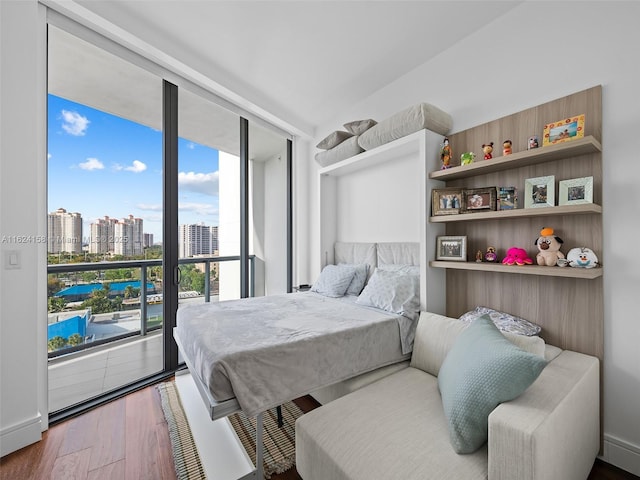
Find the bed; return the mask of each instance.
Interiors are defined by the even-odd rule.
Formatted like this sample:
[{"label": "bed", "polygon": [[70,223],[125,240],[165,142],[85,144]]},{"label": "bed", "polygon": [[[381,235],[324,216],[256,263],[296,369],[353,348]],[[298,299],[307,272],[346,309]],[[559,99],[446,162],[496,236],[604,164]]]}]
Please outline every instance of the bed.
[{"label": "bed", "polygon": [[[334,248],[335,264],[326,266],[310,291],[212,303],[181,306],[178,310],[174,337],[213,420],[241,410],[258,420],[257,434],[261,435],[261,420],[262,412],[310,392],[362,374],[405,361],[410,357],[419,307],[419,251],[417,243],[337,243]],[[364,287],[352,283],[357,279],[356,270]],[[348,284],[341,295],[337,295],[343,287],[338,285]],[[262,449],[260,436],[257,440],[258,449]],[[353,270],[349,283],[344,279]]]}]

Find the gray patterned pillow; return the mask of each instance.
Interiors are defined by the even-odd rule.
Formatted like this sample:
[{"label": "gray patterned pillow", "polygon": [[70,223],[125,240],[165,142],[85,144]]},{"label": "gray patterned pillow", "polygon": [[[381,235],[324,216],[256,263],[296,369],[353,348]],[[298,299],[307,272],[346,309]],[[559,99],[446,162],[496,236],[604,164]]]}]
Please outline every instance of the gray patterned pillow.
[{"label": "gray patterned pillow", "polygon": [[346,291],[350,284],[355,274],[356,269],[352,266],[340,265],[327,265],[322,271],[320,276],[311,288],[311,291],[330,297],[340,297],[344,296]]},{"label": "gray patterned pillow", "polygon": [[395,314],[402,315],[415,321],[418,317],[420,307],[419,290],[419,276],[403,274],[377,269],[362,292],[357,299],[356,303],[367,306],[372,306]]},{"label": "gray patterned pillow", "polygon": [[467,312],[459,318],[462,322],[469,323],[484,315],[488,315],[500,331],[521,335],[530,336],[538,335],[541,331],[541,327],[527,320],[483,306],[477,306],[475,310]]},{"label": "gray patterned pillow", "polygon": [[365,285],[367,279],[369,268],[369,264],[345,264],[341,263],[337,265],[351,266],[355,269],[355,273],[351,282],[346,291],[345,295],[359,295],[362,291]]}]

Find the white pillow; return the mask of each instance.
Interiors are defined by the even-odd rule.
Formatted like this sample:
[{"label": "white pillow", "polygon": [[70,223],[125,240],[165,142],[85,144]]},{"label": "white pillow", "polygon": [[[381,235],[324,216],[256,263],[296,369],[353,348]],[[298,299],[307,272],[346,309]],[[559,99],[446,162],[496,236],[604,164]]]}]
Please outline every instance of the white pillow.
[{"label": "white pillow", "polygon": [[354,267],[345,265],[327,265],[322,271],[320,276],[316,281],[311,288],[311,291],[330,297],[340,297],[344,296],[346,291],[350,284],[355,274],[356,270]]},{"label": "white pillow", "polygon": [[467,312],[459,318],[462,322],[470,323],[481,316],[487,314],[499,330],[520,335],[531,336],[538,335],[541,330],[540,326],[527,320],[483,306],[477,306],[475,310]]},{"label": "white pillow", "polygon": [[418,265],[398,264],[385,264],[383,265],[379,265],[378,269],[385,271],[396,272],[394,273],[414,275],[420,276],[420,268]]},{"label": "white pillow", "polygon": [[386,311],[392,313],[402,315],[413,320],[417,319],[420,306],[419,293],[419,276],[403,274],[395,272],[377,269],[376,270],[364,289],[357,299],[356,303],[367,306],[372,306]]},{"label": "white pillow", "polygon": [[316,146],[318,149],[328,150],[333,148],[354,135],[350,132],[338,130],[331,133],[321,140]]},{"label": "white pillow", "polygon": [[344,264],[340,263],[339,266],[350,266],[355,269],[355,273],[351,282],[346,291],[345,295],[353,295],[357,296],[361,293],[365,285],[368,275],[369,265],[365,264]]}]

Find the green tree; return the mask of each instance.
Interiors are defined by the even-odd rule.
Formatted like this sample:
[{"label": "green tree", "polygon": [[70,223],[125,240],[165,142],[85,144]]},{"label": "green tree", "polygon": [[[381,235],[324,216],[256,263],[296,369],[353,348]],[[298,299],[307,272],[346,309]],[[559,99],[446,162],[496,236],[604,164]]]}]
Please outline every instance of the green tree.
[{"label": "green tree", "polygon": [[77,333],[73,333],[75,334],[70,335],[68,339],[67,338],[67,343],[71,346],[75,346],[79,345],[83,343],[83,337]]},{"label": "green tree", "polygon": [[134,287],[131,285],[127,285],[124,290],[124,297],[125,299],[134,298]]},{"label": "green tree", "polygon": [[52,275],[49,275],[48,278],[47,284],[47,288],[48,296],[50,297],[64,288],[64,283],[56,277]]},{"label": "green tree", "polygon": [[58,350],[66,346],[67,342],[68,341],[64,338],[60,336],[55,336],[48,341],[48,350],[49,352]]},{"label": "green tree", "polygon": [[62,297],[49,296],[48,299],[48,312],[51,313],[59,312],[63,311],[67,301]]},{"label": "green tree", "polygon": [[105,313],[110,312],[114,310],[112,302],[108,297],[109,289],[106,284],[102,289],[94,290],[90,298],[86,300],[82,303],[81,308],[91,308],[93,313]]}]

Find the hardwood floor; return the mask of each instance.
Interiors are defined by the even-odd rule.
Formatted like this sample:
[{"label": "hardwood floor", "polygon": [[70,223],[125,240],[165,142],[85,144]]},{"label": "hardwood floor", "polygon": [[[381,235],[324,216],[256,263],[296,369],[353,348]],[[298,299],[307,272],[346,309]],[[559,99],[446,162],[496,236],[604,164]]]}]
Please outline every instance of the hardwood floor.
[{"label": "hardwood floor", "polygon": [[[143,480],[176,480],[169,436],[157,390],[153,387],[146,388],[52,427],[44,435],[42,441],[6,456],[0,460],[0,480]],[[638,480],[640,478],[597,460],[587,480]],[[295,400],[299,407],[307,413],[318,405],[310,396]],[[272,480],[303,480],[293,469],[282,474],[272,476]]]}]

